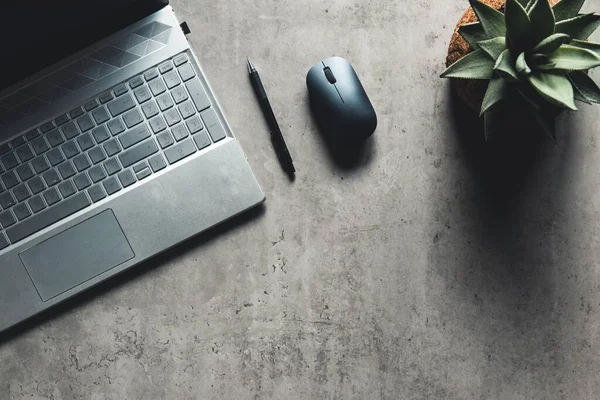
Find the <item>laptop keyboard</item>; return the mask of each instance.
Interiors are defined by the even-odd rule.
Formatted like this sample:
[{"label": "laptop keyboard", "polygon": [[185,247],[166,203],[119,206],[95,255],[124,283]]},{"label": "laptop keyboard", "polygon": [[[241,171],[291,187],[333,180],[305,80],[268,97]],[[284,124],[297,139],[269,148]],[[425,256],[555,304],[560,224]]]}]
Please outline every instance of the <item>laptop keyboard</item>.
[{"label": "laptop keyboard", "polygon": [[183,53],[110,90],[77,108],[48,122],[5,144],[0,145],[0,250],[29,236],[146,178],[225,138],[225,132],[187,56]]}]

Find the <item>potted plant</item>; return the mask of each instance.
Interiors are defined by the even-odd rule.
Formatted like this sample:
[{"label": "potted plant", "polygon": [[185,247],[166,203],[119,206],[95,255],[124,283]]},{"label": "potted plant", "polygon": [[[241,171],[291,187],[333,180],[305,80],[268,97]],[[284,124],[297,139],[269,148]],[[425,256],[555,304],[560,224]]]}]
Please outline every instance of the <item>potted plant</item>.
[{"label": "potted plant", "polygon": [[588,76],[587,71],[600,65],[600,44],[589,42],[588,38],[600,25],[600,14],[579,14],[585,0],[470,0],[471,6],[456,27],[447,56],[447,68],[441,76],[455,79],[459,96],[473,109],[477,108],[484,120],[486,141],[498,126],[503,126],[505,120],[511,120],[511,111],[525,107],[527,112],[521,114],[530,118],[555,141],[554,118],[564,110],[577,110],[575,101],[587,103],[600,103],[600,87]]}]

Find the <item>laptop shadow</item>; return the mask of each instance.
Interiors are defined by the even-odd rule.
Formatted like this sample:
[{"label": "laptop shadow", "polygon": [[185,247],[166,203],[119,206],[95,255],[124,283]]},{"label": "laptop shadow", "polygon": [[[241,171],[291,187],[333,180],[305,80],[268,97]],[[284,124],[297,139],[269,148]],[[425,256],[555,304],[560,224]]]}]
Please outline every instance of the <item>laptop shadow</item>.
[{"label": "laptop shadow", "polygon": [[126,285],[133,280],[165,264],[182,253],[186,253],[195,248],[208,245],[222,236],[231,232],[248,223],[261,217],[265,213],[266,207],[263,203],[194,237],[187,240],[164,252],[140,264],[110,278],[91,288],[12,327],[0,334],[0,346],[10,342],[18,336],[27,332],[46,322],[73,310],[77,305],[88,304],[98,296]]}]

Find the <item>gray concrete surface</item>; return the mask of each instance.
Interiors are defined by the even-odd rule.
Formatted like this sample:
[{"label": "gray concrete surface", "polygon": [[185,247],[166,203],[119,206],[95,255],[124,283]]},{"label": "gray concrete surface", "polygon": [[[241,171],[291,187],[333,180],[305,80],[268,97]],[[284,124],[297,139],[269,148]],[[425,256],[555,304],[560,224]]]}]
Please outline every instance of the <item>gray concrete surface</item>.
[{"label": "gray concrete surface", "polygon": [[[558,144],[514,139],[511,146],[490,151],[455,109],[448,82],[438,79],[450,34],[467,1],[309,0],[199,1],[173,0],[172,4],[194,31],[190,38],[267,195],[267,206],[206,236],[191,241],[152,264],[96,290],[30,324],[0,346],[0,398],[91,399],[596,399],[600,390],[600,229],[598,108],[582,107],[581,112],[560,117]],[[331,159],[308,112],[304,75],[313,63],[330,55],[342,55],[353,62],[379,114],[379,128],[357,166],[343,169]],[[261,72],[299,171],[295,182],[289,183],[276,161],[246,76],[245,55],[250,56]],[[489,163],[497,165],[499,172],[490,172]]]}]

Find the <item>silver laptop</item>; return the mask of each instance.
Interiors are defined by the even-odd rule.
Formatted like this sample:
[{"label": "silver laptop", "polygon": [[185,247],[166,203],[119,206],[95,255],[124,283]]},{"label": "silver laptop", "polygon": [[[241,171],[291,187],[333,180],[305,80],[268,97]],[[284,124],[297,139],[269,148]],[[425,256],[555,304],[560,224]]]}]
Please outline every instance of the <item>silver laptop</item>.
[{"label": "silver laptop", "polygon": [[[54,2],[53,10],[43,10],[50,20],[36,21],[35,12],[28,10],[19,22],[25,35],[21,41],[17,30],[11,39],[18,54],[3,53],[3,63],[12,65],[7,79],[20,79],[3,84],[0,94],[0,332],[189,238],[262,202],[264,196],[238,142],[235,138],[171,7],[165,4],[166,0],[86,0],[79,9],[67,8],[78,2]],[[68,51],[70,40],[78,50],[54,62],[49,55]],[[19,76],[34,69],[36,61],[42,68],[27,77]]]}]

